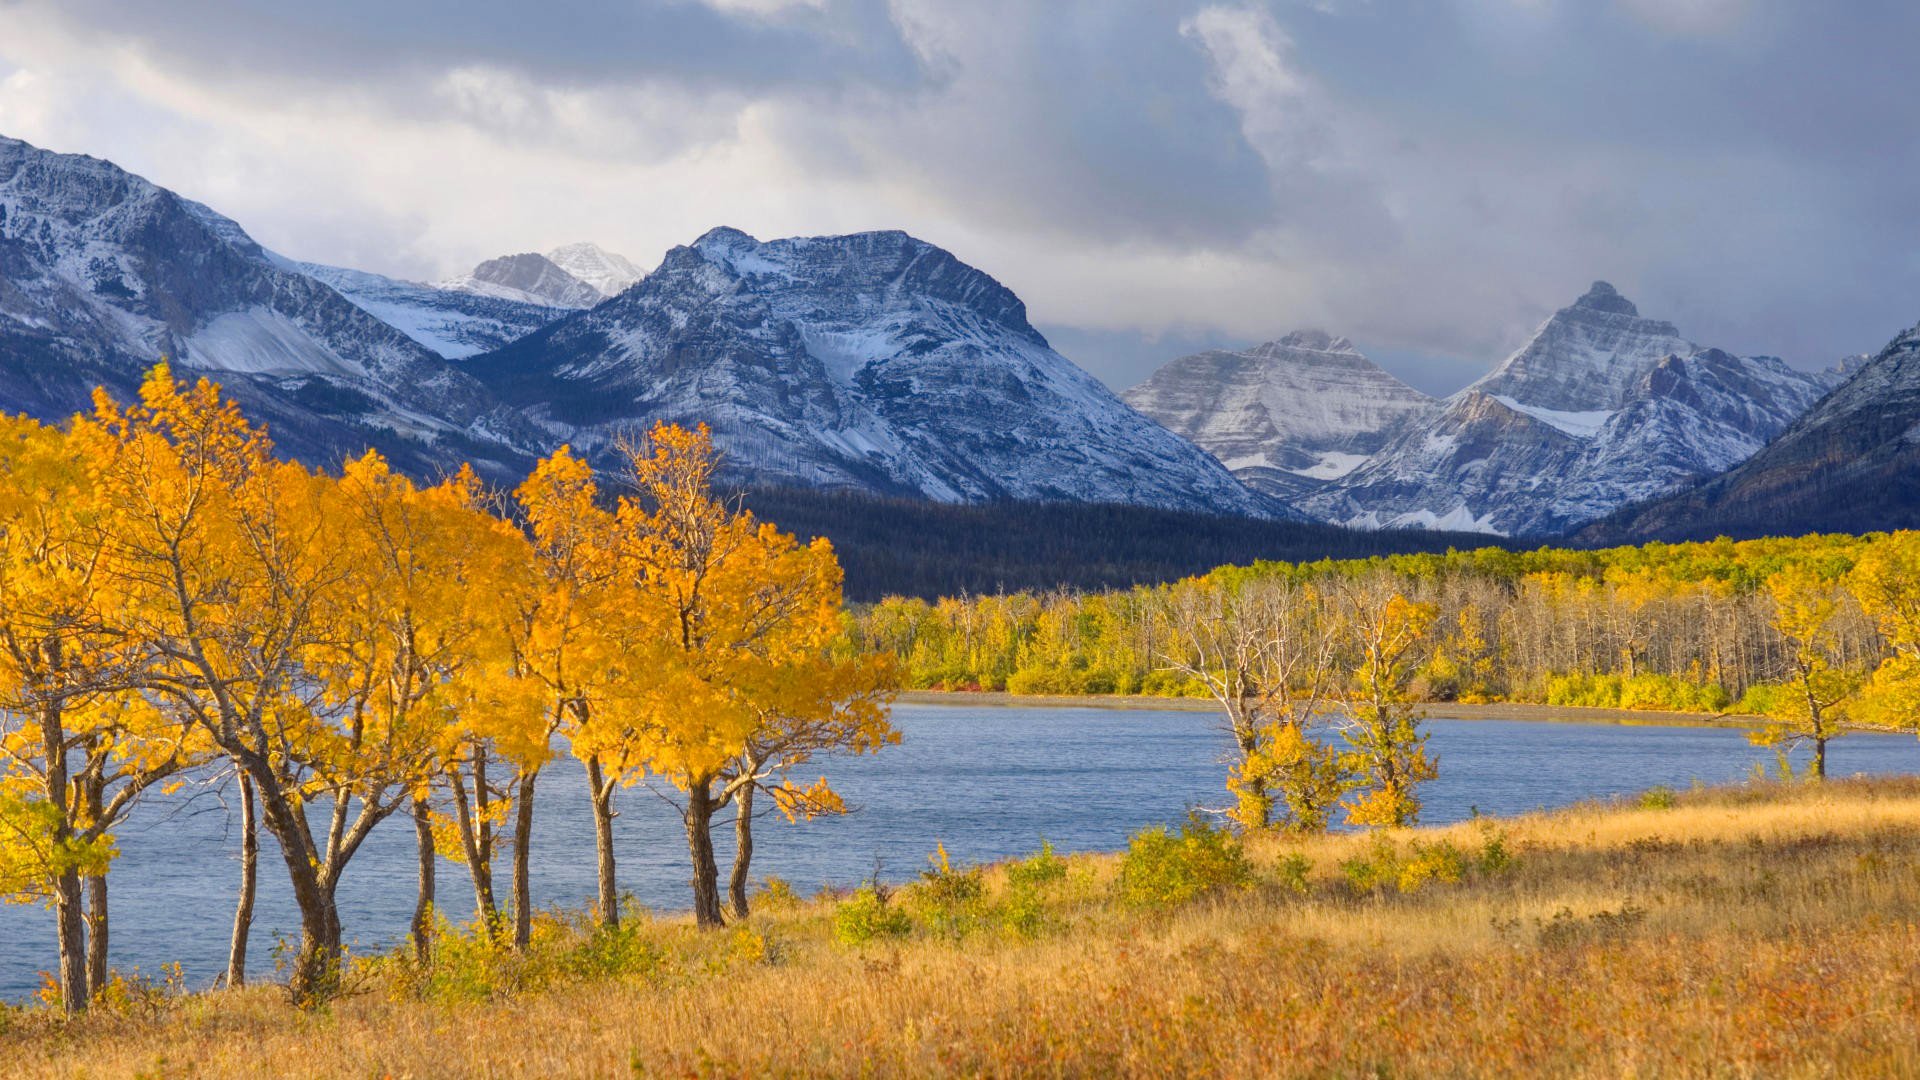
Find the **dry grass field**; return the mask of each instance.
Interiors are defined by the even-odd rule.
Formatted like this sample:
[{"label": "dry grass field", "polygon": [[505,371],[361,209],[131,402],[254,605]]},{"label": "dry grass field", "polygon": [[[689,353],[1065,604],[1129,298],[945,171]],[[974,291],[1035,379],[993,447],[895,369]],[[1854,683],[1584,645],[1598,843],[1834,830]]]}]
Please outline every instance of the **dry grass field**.
[{"label": "dry grass field", "polygon": [[447,940],[431,972],[389,957],[356,965],[352,994],[315,1014],[296,1011],[276,987],[187,996],[135,992],[116,1007],[69,1023],[42,1009],[0,1013],[0,1073],[21,1076],[299,1076],[334,1077],[970,1075],[1329,1076],[1920,1076],[1920,780],[1660,792],[1640,801],[1379,837],[1261,838],[1245,846],[1204,830],[1136,842],[1133,856],[1040,857],[976,871],[952,870],[890,893],[798,899],[775,893],[746,925],[703,936],[678,919],[639,920],[619,934],[592,934],[556,916],[524,957],[464,936]]}]

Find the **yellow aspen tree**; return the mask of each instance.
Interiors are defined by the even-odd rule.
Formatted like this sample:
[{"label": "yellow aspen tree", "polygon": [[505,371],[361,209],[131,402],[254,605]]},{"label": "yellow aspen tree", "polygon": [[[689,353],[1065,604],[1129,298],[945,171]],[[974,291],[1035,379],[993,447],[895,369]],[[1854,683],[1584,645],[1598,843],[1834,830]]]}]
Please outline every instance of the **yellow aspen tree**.
[{"label": "yellow aspen tree", "polygon": [[[435,895],[436,841],[429,801],[435,778],[443,772],[454,680],[476,657],[488,628],[484,609],[498,601],[492,569],[498,564],[490,547],[506,540],[504,525],[479,508],[480,481],[468,468],[424,490],[392,470],[377,453],[346,463],[340,482],[342,515],[334,538],[351,553],[350,571],[333,609],[338,645],[317,655],[313,670],[325,688],[327,706],[351,718],[350,725],[384,747],[379,763],[386,783],[407,793],[417,842],[417,887],[412,932],[417,957],[424,961],[429,953]],[[344,820],[336,813],[332,828],[341,828]]]},{"label": "yellow aspen tree", "polygon": [[1274,825],[1277,808],[1284,826],[1295,831],[1322,831],[1347,781],[1338,755],[1310,734],[1328,694],[1334,638],[1320,616],[1320,600],[1312,589],[1283,576],[1261,576],[1235,583],[1217,579],[1195,579],[1176,586],[1170,594],[1172,629],[1163,659],[1167,666],[1203,686],[1222,710],[1236,754],[1227,785],[1237,800],[1231,815],[1244,829],[1257,830]]},{"label": "yellow aspen tree", "polygon": [[1868,548],[1848,576],[1845,584],[1871,620],[1885,644],[1885,653],[1862,693],[1861,710],[1868,717],[1892,727],[1910,729],[1920,733],[1920,532],[1903,532],[1886,536]]},{"label": "yellow aspen tree", "polygon": [[194,753],[184,730],[144,702],[138,692],[146,660],[142,645],[117,623],[97,522],[102,505],[84,459],[66,434],[26,418],[0,418],[0,897],[49,901],[55,910],[61,1004],[69,1012],[80,1010],[107,985],[109,935],[107,869],[115,853],[113,832],[143,794],[190,764]]},{"label": "yellow aspen tree", "polygon": [[[416,740],[399,737],[320,672],[337,662],[356,553],[337,539],[338,524],[348,512],[336,481],[271,456],[271,444],[210,381],[182,387],[162,364],[144,380],[138,404],[123,407],[99,392],[93,418],[76,422],[75,436],[87,440],[107,501],[108,565],[130,626],[155,657],[146,682],[249,778],[262,823],[277,841],[301,917],[301,935],[289,982],[297,1001],[314,1004],[337,992],[343,935],[335,894],[342,874],[376,824],[411,802]],[[325,806],[324,828],[316,830],[308,812]]]},{"label": "yellow aspen tree", "polygon": [[[565,730],[577,735],[593,715],[592,698],[596,679],[605,669],[607,613],[598,606],[611,569],[606,549],[613,517],[599,502],[599,490],[588,464],[564,446],[539,463],[514,494],[532,538],[535,570],[533,586],[518,597],[519,619],[512,636],[518,674],[545,688],[544,727],[520,762],[512,796],[515,816],[513,877],[514,943],[524,949],[531,934],[530,852],[536,784],[554,736]],[[597,835],[600,918],[610,924],[618,919],[612,840],[612,783],[591,733],[582,741]]]},{"label": "yellow aspen tree", "polygon": [[1804,565],[1796,564],[1774,571],[1766,586],[1772,609],[1772,625],[1785,644],[1789,692],[1769,702],[1764,726],[1748,734],[1753,744],[1789,750],[1805,746],[1812,751],[1807,773],[1814,781],[1825,779],[1828,743],[1840,734],[1847,707],[1860,688],[1862,676],[1845,665],[1839,655],[1839,637],[1847,598],[1836,582]]},{"label": "yellow aspen tree", "polygon": [[1411,688],[1419,651],[1438,614],[1434,603],[1410,601],[1393,578],[1375,575],[1345,583],[1339,590],[1350,655],[1342,705],[1346,718],[1342,728],[1352,769],[1364,782],[1346,801],[1348,820],[1357,825],[1398,827],[1416,824],[1421,806],[1417,786],[1437,775],[1436,763],[1427,755]]},{"label": "yellow aspen tree", "polygon": [[[681,808],[689,849],[696,922],[705,929],[724,923],[711,826],[717,812],[817,753],[838,749],[859,752],[892,741],[881,700],[891,682],[890,667],[858,661],[837,665],[825,655],[840,633],[840,573],[830,545],[821,539],[805,545],[714,495],[712,483],[716,463],[709,433],[660,425],[645,444],[628,447],[627,464],[633,495],[622,499],[617,512],[621,555],[643,625],[654,627],[655,652],[644,658],[646,678],[624,680],[622,694],[634,731],[644,742],[647,769],[685,794]],[[782,783],[775,788],[797,813],[835,806],[824,784],[801,790]]]}]

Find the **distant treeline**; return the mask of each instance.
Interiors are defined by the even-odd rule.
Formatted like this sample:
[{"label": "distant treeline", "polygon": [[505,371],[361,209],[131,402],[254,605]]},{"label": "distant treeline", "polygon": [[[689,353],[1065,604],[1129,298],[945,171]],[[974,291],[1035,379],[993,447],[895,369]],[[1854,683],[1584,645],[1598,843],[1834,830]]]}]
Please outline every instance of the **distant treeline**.
[{"label": "distant treeline", "polygon": [[1121,505],[1006,502],[958,506],[911,499],[781,488],[748,490],[742,497],[755,514],[803,537],[824,536],[832,540],[846,574],[845,589],[850,601],[874,601],[890,595],[928,598],[1051,589],[1102,590],[1168,582],[1226,565],[1268,560],[1356,559],[1382,555],[1479,547],[1501,541],[1481,535],[1408,530],[1364,531],[1317,523],[1273,521]]},{"label": "distant treeline", "polygon": [[[1920,532],[1579,550],[1475,551],[1229,567],[1171,585],[1100,591],[1057,590],[941,599],[890,598],[861,611],[855,632],[864,645],[899,656],[909,686],[1071,694],[1132,693],[1206,696],[1204,681],[1194,677],[1196,633],[1205,625],[1252,617],[1247,589],[1285,582],[1299,603],[1325,609],[1317,633],[1337,639],[1339,596],[1359,582],[1432,606],[1433,616],[1421,638],[1414,690],[1426,700],[1499,701],[1714,712],[1792,710],[1804,668],[1813,663],[1859,684],[1899,657],[1903,635],[1920,633]],[[1879,695],[1894,724],[1920,713],[1902,698]]]}]

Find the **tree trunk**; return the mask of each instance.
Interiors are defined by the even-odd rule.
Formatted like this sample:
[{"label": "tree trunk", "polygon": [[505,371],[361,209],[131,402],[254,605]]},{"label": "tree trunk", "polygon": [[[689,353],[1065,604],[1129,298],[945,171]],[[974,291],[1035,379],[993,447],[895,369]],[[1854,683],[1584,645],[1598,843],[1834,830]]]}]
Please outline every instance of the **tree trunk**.
[{"label": "tree trunk", "polygon": [[523,772],[518,784],[516,807],[515,848],[511,882],[514,910],[514,946],[523,951],[530,943],[531,927],[530,872],[530,846],[533,817],[535,786],[539,771],[536,767]]},{"label": "tree trunk", "polygon": [[1826,762],[1828,737],[1824,734],[1819,734],[1814,737],[1814,753],[1811,765],[1811,777],[1816,781],[1823,781],[1826,776]]},{"label": "tree trunk", "polygon": [[88,1005],[86,924],[83,903],[82,880],[76,869],[67,868],[59,874],[55,883],[59,965],[59,985],[62,1008],[68,1015],[84,1011]]},{"label": "tree trunk", "polygon": [[108,880],[103,873],[88,879],[88,936],[87,941],[88,997],[97,998],[108,986],[109,911]]},{"label": "tree trunk", "polygon": [[740,789],[735,799],[737,817],[735,822],[736,848],[729,881],[729,903],[731,916],[737,920],[745,920],[749,914],[748,891],[749,871],[753,848],[751,831],[754,794],[754,786],[749,783]]},{"label": "tree trunk", "polygon": [[[86,927],[81,878],[76,867],[62,868],[55,883],[60,992],[63,1011],[71,1015],[85,1010],[88,1004]],[[54,851],[62,856],[73,838],[71,824],[73,817],[70,801],[75,795],[70,782],[63,714],[57,704],[43,706],[40,717],[41,737],[46,765],[46,794],[57,813],[50,839]]]},{"label": "tree trunk", "polygon": [[473,795],[475,803],[470,807],[464,783],[456,771],[453,778],[455,807],[464,853],[475,895],[476,915],[489,935],[495,935],[499,928],[499,917],[493,889],[492,858],[493,827],[486,815],[488,800],[484,757],[476,757],[474,764],[475,787]]},{"label": "tree trunk", "polygon": [[242,772],[240,779],[242,810],[241,837],[241,882],[235,911],[226,981],[230,988],[245,986],[248,946],[257,887],[259,837],[254,793],[251,779]]},{"label": "tree trunk", "polygon": [[413,803],[413,818],[416,832],[418,892],[411,927],[412,937],[417,961],[424,965],[431,959],[435,894],[436,851],[428,806],[424,800],[416,799]]},{"label": "tree trunk", "polygon": [[613,833],[613,785],[607,781],[597,756],[590,756],[585,764],[595,827],[598,886],[598,905],[602,925],[611,928],[619,925],[619,911]]},{"label": "tree trunk", "polygon": [[698,777],[690,786],[685,820],[693,873],[691,880],[696,921],[700,929],[714,929],[723,925],[718,888],[718,874],[711,834],[711,820],[715,810],[710,778]]},{"label": "tree trunk", "polygon": [[321,859],[303,817],[295,811],[262,758],[254,758],[247,766],[254,775],[262,820],[279,844],[301,920],[301,941],[288,984],[295,1001],[304,1006],[322,1003],[337,993],[342,935],[336,900],[329,882],[322,877]]}]

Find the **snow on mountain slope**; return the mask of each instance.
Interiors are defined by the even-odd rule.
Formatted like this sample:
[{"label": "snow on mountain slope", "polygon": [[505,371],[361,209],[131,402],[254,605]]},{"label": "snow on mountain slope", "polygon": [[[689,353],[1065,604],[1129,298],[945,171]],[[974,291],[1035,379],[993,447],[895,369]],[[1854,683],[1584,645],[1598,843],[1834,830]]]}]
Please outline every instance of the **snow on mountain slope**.
[{"label": "snow on mountain slope", "polygon": [[573,276],[542,254],[521,253],[486,260],[467,275],[435,284],[439,288],[527,304],[574,309],[590,307],[605,298],[597,288]]},{"label": "snow on mountain slope", "polygon": [[605,250],[589,242],[582,242],[558,247],[546,253],[547,258],[567,273],[593,287],[603,296],[610,297],[625,291],[644,276],[644,272],[625,257]]},{"label": "snow on mountain slope", "polygon": [[1478,528],[1509,535],[1556,535],[1626,505],[1736,465],[1778,434],[1827,390],[1833,376],[1800,372],[1771,357],[1742,358],[1690,344],[1669,323],[1640,317],[1635,306],[1602,281],[1542,325],[1529,342],[1488,375],[1401,430],[1365,463],[1298,502],[1301,508],[1324,519],[1361,526]]},{"label": "snow on mountain slope", "polygon": [[617,297],[465,364],[501,397],[588,453],[604,453],[612,439],[658,420],[710,424],[731,476],[748,481],[922,495],[944,501],[1011,499],[1116,502],[1240,513],[1279,514],[1279,507],[1241,485],[1215,459],[1127,407],[1098,381],[1056,353],[1028,322],[1022,301],[998,282],[938,248],[897,231],[764,242],[723,227],[668,253],[659,269]]},{"label": "snow on mountain slope", "polygon": [[444,358],[459,359],[498,348],[566,315],[572,309],[395,279],[367,272],[302,262],[296,268],[328,285],[362,309]]},{"label": "snow on mountain slope", "polygon": [[1381,447],[1395,427],[1434,408],[1433,400],[1374,365],[1346,340],[1317,331],[1298,331],[1271,342],[1240,351],[1215,350],[1175,359],[1121,396],[1129,405],[1221,459],[1245,483],[1277,495],[1292,495],[1344,475]]},{"label": "snow on mountain slope", "polygon": [[1690,487],[1623,509],[1580,532],[1584,542],[1607,543],[1797,534],[1812,531],[1863,531],[1920,528],[1920,325],[1895,338],[1771,442],[1727,472]]},{"label": "snow on mountain slope", "polygon": [[100,159],[47,152],[16,140],[0,138],[0,403],[51,420],[87,408],[95,384],[129,395],[147,368],[167,357],[185,374],[207,373],[220,379],[289,453],[328,463],[372,444],[406,465],[424,469],[471,455],[484,464],[514,459],[519,451],[475,434],[483,423],[494,429],[519,429],[518,421],[488,416],[494,405],[484,388],[428,350],[255,244],[237,224]]},{"label": "snow on mountain slope", "polygon": [[1574,303],[1548,319],[1522,347],[1469,388],[1515,402],[1520,406],[1576,413],[1618,408],[1639,378],[1668,355],[1691,355],[1697,347],[1680,336],[1672,323],[1641,317],[1633,304],[1602,280]]}]

